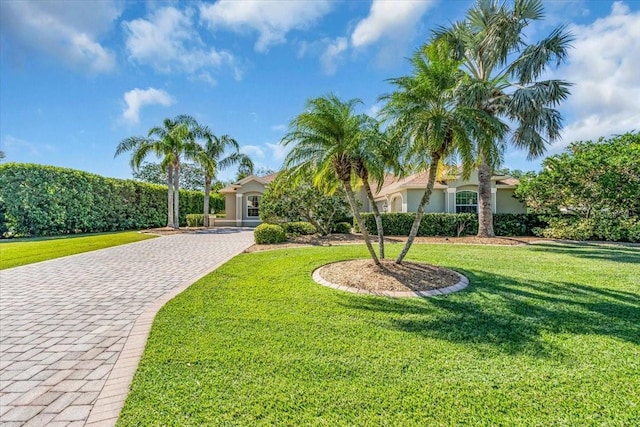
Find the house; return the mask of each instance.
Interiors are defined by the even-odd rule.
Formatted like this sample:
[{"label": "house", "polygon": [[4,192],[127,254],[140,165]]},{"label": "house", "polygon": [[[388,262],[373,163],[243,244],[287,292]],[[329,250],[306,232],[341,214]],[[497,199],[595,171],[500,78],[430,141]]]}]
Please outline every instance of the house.
[{"label": "house", "polygon": [[[259,209],[261,195],[265,192],[266,185],[275,179],[277,172],[263,177],[249,176],[219,191],[225,195],[226,209],[226,219],[215,219],[215,226],[255,226],[260,224]],[[457,172],[444,176],[434,184],[433,192],[425,212],[448,213],[476,213],[478,208],[478,176],[477,171],[472,172],[469,179],[464,179],[458,170]],[[380,212],[415,212],[423,195],[427,179],[427,172],[419,174],[415,174],[400,180],[390,174],[385,177],[381,190],[373,196]],[[509,176],[497,175],[491,177],[492,208],[494,213],[526,213],[525,205],[513,197],[519,181]],[[362,211],[371,212],[370,204],[362,189],[357,196],[362,205]]]},{"label": "house", "polygon": [[215,226],[248,226],[253,227],[261,223],[259,216],[259,207],[261,195],[265,192],[267,184],[273,181],[277,175],[277,173],[275,173],[261,177],[251,175],[218,191],[225,195],[225,211],[226,215],[224,219],[215,219]]}]

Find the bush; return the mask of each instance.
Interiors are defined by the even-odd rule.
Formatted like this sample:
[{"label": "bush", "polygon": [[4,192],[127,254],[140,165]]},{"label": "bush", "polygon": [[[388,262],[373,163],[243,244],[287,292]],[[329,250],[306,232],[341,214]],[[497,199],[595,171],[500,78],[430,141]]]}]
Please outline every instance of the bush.
[{"label": "bush", "polygon": [[607,215],[606,216],[600,215],[594,218],[585,219],[575,216],[566,215],[561,217],[554,217],[550,218],[548,227],[537,230],[537,235],[549,238],[572,240],[590,240],[621,241],[640,242],[640,219],[626,217],[618,218]]},{"label": "bush", "polygon": [[351,233],[351,224],[348,222],[339,222],[335,224],[334,224],[332,228],[332,232],[334,233],[341,234],[347,234]]},{"label": "bush", "polygon": [[282,227],[286,233],[296,235],[311,235],[316,233],[317,231],[316,227],[312,224],[308,222],[300,221],[295,222],[289,222],[282,224]]},{"label": "bush", "polygon": [[202,214],[187,214],[186,216],[187,226],[192,227],[200,227],[204,225],[204,215]]},{"label": "bush", "polygon": [[257,226],[254,231],[254,237],[256,244],[270,244],[281,243],[286,241],[286,235],[285,231],[282,226],[275,224],[270,224],[264,223]]},{"label": "bush", "polygon": [[[478,234],[478,219],[476,214],[432,213],[427,213],[423,216],[417,236],[445,236],[452,237]],[[494,227],[496,235],[507,236],[514,236],[533,235],[533,228],[546,225],[537,214],[494,214]],[[415,219],[415,213],[387,213],[381,215],[385,234],[391,236],[407,236]],[[376,235],[377,231],[373,214],[367,213],[362,216],[369,233]]]},{"label": "bush", "polygon": [[542,237],[567,240],[577,240],[582,241],[592,239],[594,235],[594,230],[595,222],[591,219],[582,219],[574,217],[568,217],[564,218],[553,218],[549,220],[549,226],[541,231]]},{"label": "bush", "polygon": [[[8,163],[0,165],[0,197],[4,202],[4,220],[0,228],[4,235],[19,236],[39,236],[94,232],[127,230],[166,226],[167,216],[167,190],[165,186],[111,178],[106,178],[86,172],[64,168],[31,164]],[[180,225],[186,225],[186,212],[197,212],[202,209],[204,194],[200,192],[180,190]]]}]

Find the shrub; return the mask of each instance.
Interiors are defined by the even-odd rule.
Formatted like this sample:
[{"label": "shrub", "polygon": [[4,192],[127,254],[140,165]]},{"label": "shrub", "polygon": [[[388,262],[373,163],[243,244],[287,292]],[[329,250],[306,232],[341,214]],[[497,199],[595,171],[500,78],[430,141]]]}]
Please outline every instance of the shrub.
[{"label": "shrub", "polygon": [[594,235],[594,231],[595,221],[591,219],[582,219],[574,217],[566,217],[564,218],[553,218],[549,220],[549,226],[542,230],[542,236],[549,238],[571,240],[578,240],[582,241],[591,239]]},{"label": "shrub", "polygon": [[192,227],[200,227],[204,225],[204,215],[202,214],[187,214],[186,216],[187,226]]},{"label": "shrub", "polygon": [[[425,213],[418,231],[418,236],[447,236],[452,237],[477,234],[478,228],[478,220],[476,214],[432,213]],[[533,235],[533,228],[546,225],[537,214],[494,214],[494,227],[496,235],[511,236]],[[385,234],[390,236],[395,235],[408,235],[415,218],[416,213],[387,213],[381,215]],[[375,220],[372,214],[366,213],[362,217],[370,234],[377,234]]]},{"label": "shrub", "polygon": [[264,223],[257,226],[254,231],[254,239],[257,244],[270,244],[281,243],[286,241],[286,235],[285,231],[281,225]]},{"label": "shrub", "polygon": [[297,235],[311,235],[316,233],[317,231],[316,227],[312,224],[308,222],[300,221],[295,222],[289,222],[282,224],[282,227],[286,233]]},{"label": "shrub", "polygon": [[351,233],[351,224],[348,222],[339,222],[335,224],[334,224],[332,228],[332,232],[334,233],[341,234],[347,234]]},{"label": "shrub", "polygon": [[[39,236],[91,232],[126,230],[164,226],[167,220],[167,186],[103,177],[78,170],[42,165],[9,163],[0,165],[0,197],[4,202],[4,217],[3,224],[0,228],[5,235],[20,236]],[[202,210],[204,194],[200,192],[180,190],[180,225],[186,224],[186,213]]]}]

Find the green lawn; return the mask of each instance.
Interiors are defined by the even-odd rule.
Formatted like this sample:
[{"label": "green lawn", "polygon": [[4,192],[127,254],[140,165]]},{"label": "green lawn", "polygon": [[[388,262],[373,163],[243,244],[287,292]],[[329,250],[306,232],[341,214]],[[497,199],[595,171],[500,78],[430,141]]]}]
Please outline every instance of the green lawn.
[{"label": "green lawn", "polygon": [[[119,421],[118,426],[158,425],[179,426],[221,425],[346,426],[498,426],[623,426],[640,425],[640,248],[550,245],[519,247],[444,245],[414,245],[410,258],[453,268],[469,277],[471,284],[466,290],[444,297],[424,299],[391,299],[351,294],[319,286],[311,280],[311,271],[325,262],[367,256],[363,247],[345,246],[270,251],[240,255],[200,281],[166,305],[157,316],[146,349]],[[389,246],[390,256],[399,253],[399,245]]]},{"label": "green lawn", "polygon": [[4,269],[71,255],[148,239],[156,236],[134,232],[118,232],[114,233],[104,233],[50,237],[44,238],[22,239],[0,241],[0,269]]}]

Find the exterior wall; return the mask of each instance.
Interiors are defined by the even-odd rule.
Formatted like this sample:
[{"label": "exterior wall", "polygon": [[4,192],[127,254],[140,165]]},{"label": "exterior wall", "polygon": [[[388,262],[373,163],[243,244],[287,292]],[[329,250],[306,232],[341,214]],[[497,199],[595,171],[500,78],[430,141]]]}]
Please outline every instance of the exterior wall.
[{"label": "exterior wall", "polygon": [[243,187],[237,191],[239,192],[237,193],[242,193],[246,194],[252,192],[262,194],[265,192],[265,186],[262,184],[256,181],[250,181],[241,186]]},{"label": "exterior wall", "polygon": [[[372,210],[367,196],[365,191],[362,187],[357,191],[355,191],[355,195],[356,201],[360,202],[361,209],[360,207],[360,212],[371,212]],[[382,212],[381,209],[380,212]]]},{"label": "exterior wall", "polygon": [[[440,213],[445,212],[445,197],[446,193],[441,189],[434,189],[431,195],[429,202],[425,208],[425,212],[436,212]],[[407,212],[417,212],[418,206],[425,190],[409,189],[407,192]]]},{"label": "exterior wall", "polygon": [[525,205],[513,197],[514,191],[513,189],[498,189],[496,195],[496,213],[526,213],[527,211]]},{"label": "exterior wall", "polygon": [[229,193],[225,194],[225,219],[228,220],[235,220],[236,216],[236,195],[232,193]]}]

